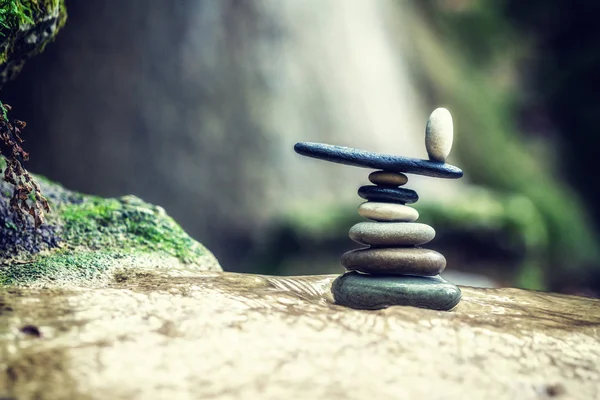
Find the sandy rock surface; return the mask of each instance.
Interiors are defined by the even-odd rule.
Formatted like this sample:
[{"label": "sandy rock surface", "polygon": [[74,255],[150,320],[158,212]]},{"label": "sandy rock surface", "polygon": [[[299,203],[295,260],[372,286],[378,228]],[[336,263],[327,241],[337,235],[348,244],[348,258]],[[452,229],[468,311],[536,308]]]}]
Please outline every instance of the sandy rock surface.
[{"label": "sandy rock surface", "polygon": [[548,398],[591,399],[599,397],[600,367],[600,300],[506,289],[476,289],[463,287],[463,300],[455,312],[439,312],[409,307],[394,307],[380,311],[356,311],[332,304],[328,289],[335,276],[273,277],[213,272],[178,277],[146,272],[124,271],[115,275],[114,282],[96,287],[30,288],[5,288],[0,290],[0,398],[39,399],[85,398],[98,399],[258,399],[397,399],[401,398],[454,399],[544,399]]}]

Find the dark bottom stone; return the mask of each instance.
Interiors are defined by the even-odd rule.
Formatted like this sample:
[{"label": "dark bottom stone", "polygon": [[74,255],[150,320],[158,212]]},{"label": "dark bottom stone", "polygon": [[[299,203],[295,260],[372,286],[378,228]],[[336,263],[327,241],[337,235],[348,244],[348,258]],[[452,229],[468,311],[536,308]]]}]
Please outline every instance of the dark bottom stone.
[{"label": "dark bottom stone", "polygon": [[409,276],[379,276],[365,274],[357,272],[348,272],[336,279],[332,285],[332,291],[336,304],[356,309],[365,309],[370,310],[381,309],[396,305],[407,306],[447,311],[453,309],[461,300],[461,291],[457,286],[438,276],[425,277]]}]

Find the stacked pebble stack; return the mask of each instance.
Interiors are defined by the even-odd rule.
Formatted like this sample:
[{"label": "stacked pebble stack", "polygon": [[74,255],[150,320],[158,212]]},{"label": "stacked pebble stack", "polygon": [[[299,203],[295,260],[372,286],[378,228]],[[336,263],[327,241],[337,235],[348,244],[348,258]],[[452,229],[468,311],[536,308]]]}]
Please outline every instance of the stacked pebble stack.
[{"label": "stacked pebble stack", "polygon": [[[352,240],[366,247],[344,253],[340,261],[347,270],[356,272],[343,275],[334,284],[334,295],[338,303],[357,308],[375,309],[397,304],[439,309],[450,309],[457,303],[456,293],[460,293],[458,288],[453,288],[438,276],[446,267],[446,259],[438,252],[420,247],[434,239],[435,231],[431,226],[415,222],[419,216],[418,210],[406,205],[418,201],[418,194],[412,190],[399,188],[408,182],[407,176],[401,173],[386,171],[377,171],[369,174],[369,179],[375,186],[364,186],[359,189],[359,195],[368,201],[359,206],[358,214],[374,222],[361,222],[350,228],[349,235]],[[380,286],[383,281],[387,286],[397,284],[397,288],[388,293]],[[363,283],[357,294],[352,284],[348,285],[349,280]],[[444,287],[442,293],[451,293],[445,297],[436,287],[440,284]],[[374,276],[381,278],[373,281]],[[416,277],[433,277],[423,279]]]},{"label": "stacked pebble stack", "polygon": [[383,200],[378,196],[373,196],[368,192],[364,194],[365,189],[372,189],[397,190],[399,185],[404,185],[407,181],[405,174],[381,171],[370,174],[369,180],[377,186],[361,186],[360,194],[369,201],[360,205],[358,210],[359,214],[376,222],[362,222],[355,225],[349,230],[349,235],[352,240],[367,247],[345,253],[342,257],[342,265],[348,270],[354,270],[369,274],[431,276],[437,275],[445,268],[446,262],[445,258],[438,252],[418,247],[431,241],[435,236],[435,230],[429,225],[414,222],[419,216],[417,210],[404,204],[415,201],[416,194],[405,197],[400,195],[395,198],[387,197]]},{"label": "stacked pebble stack", "polygon": [[421,160],[375,154],[353,149],[310,143],[296,145],[296,151],[304,155],[340,163],[365,167],[378,167],[382,169],[369,174],[371,185],[359,187],[358,195],[368,201],[358,207],[358,214],[374,222],[360,222],[351,228],[349,233],[350,239],[366,247],[344,253],[340,262],[349,271],[335,280],[331,288],[337,304],[359,309],[379,309],[394,305],[406,305],[439,310],[450,310],[459,303],[461,296],[460,288],[438,276],[446,267],[446,260],[443,255],[433,250],[420,247],[435,238],[435,231],[431,226],[415,222],[419,216],[418,212],[407,204],[415,203],[418,199],[417,192],[402,187],[409,181],[403,171],[430,176],[456,178],[462,176],[462,171],[444,162],[451,149],[453,138],[452,118],[447,109],[439,108],[432,113],[427,123],[425,139],[429,160]]}]

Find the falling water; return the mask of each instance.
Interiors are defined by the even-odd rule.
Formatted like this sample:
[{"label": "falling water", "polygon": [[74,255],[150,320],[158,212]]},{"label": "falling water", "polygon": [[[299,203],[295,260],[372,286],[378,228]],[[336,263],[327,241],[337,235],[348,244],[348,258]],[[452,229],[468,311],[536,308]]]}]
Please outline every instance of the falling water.
[{"label": "falling water", "polygon": [[[111,196],[132,193],[165,207],[188,231],[214,251],[226,268],[232,268],[260,238],[265,227],[280,214],[304,208],[317,212],[322,205],[359,204],[356,188],[366,181],[367,171],[304,159],[292,151],[296,141],[319,141],[414,157],[425,157],[424,128],[427,115],[436,105],[426,104],[407,60],[410,32],[403,31],[403,20],[410,17],[411,9],[390,1],[351,0],[253,1],[153,1],[150,7],[146,1],[73,2],[68,27],[40,60],[34,60],[18,81],[20,95],[27,108],[33,138],[30,143],[33,169],[77,190]],[[409,184],[423,196],[437,196],[457,186],[426,178],[412,178]]]}]

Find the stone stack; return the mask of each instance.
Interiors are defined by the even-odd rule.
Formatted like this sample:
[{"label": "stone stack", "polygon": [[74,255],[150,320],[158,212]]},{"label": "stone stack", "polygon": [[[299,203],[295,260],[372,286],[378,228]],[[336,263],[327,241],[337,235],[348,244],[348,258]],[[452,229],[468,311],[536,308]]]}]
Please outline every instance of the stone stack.
[{"label": "stone stack", "polygon": [[349,238],[367,247],[347,252],[342,256],[341,263],[349,271],[334,281],[332,290],[336,303],[358,309],[379,309],[394,305],[406,305],[448,311],[457,305],[461,297],[460,288],[438,276],[447,265],[443,255],[433,250],[419,247],[429,242],[435,237],[435,230],[428,225],[415,222],[419,216],[418,212],[407,204],[415,203],[419,198],[415,191],[401,187],[409,181],[405,173],[410,173],[443,178],[460,178],[463,172],[459,169],[444,162],[450,151],[453,139],[452,117],[447,109],[439,108],[432,113],[427,123],[425,139],[429,160],[423,160],[367,152],[350,148],[313,143],[298,143],[294,148],[299,154],[344,164],[379,169],[368,176],[372,185],[359,187],[358,195],[368,201],[358,207],[358,214],[374,222],[361,222],[350,228]]}]

